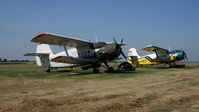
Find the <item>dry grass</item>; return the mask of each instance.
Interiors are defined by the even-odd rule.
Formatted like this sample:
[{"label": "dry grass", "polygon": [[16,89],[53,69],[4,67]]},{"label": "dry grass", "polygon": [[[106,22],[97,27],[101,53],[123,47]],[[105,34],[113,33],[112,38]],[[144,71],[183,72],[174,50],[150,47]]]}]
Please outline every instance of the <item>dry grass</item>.
[{"label": "dry grass", "polygon": [[[97,80],[97,77],[91,78],[87,77],[93,77],[92,74],[86,75],[84,79],[78,78],[72,78],[78,76],[74,76],[66,77],[68,76],[48,77],[26,77],[22,76],[12,77],[4,75],[0,75],[0,111],[3,112],[53,112],[57,111],[60,112],[64,111],[69,112],[131,112],[129,111],[138,112],[199,112],[199,77],[198,79],[199,67],[192,67],[194,68],[184,69],[180,68],[176,69],[139,68],[137,70],[146,70],[150,69],[154,72],[144,73],[144,75],[138,75],[126,77],[122,77],[104,78],[100,80]],[[38,67],[32,67],[28,65],[23,69],[24,64],[16,66],[23,68],[21,71],[32,70],[36,70]],[[16,65],[7,66],[0,65],[0,68],[3,70],[10,69],[8,68]],[[198,64],[194,62],[193,66],[198,66]],[[40,72],[44,69],[39,69]],[[102,74],[97,74],[97,75],[101,76]],[[110,75],[108,74],[104,74],[102,75]]]}]

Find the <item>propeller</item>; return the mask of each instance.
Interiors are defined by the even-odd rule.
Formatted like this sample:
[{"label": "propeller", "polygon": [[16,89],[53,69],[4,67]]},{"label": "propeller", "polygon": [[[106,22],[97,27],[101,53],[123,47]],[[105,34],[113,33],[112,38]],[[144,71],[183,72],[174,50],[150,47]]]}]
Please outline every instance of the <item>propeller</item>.
[{"label": "propeller", "polygon": [[123,37],[120,43],[119,45],[114,37],[113,38],[113,39],[116,45],[116,49],[118,52],[117,53],[117,57],[118,59],[121,53],[122,55],[126,60],[126,57],[123,51],[122,50],[122,46],[121,48],[123,41]]},{"label": "propeller", "polygon": [[182,49],[184,57],[184,61],[186,58],[187,62],[188,60],[186,53],[186,48],[184,49]]},{"label": "propeller", "polygon": [[187,56],[185,52],[185,51],[183,51],[184,57],[188,62],[188,60]]}]

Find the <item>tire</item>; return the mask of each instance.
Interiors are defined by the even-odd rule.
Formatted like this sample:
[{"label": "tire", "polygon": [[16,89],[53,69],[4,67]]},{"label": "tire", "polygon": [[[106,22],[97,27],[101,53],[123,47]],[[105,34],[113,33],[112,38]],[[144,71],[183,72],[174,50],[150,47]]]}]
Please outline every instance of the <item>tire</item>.
[{"label": "tire", "polygon": [[129,71],[135,71],[135,67],[132,67],[132,65],[130,63],[126,62],[122,63],[118,66],[119,71],[120,70]]},{"label": "tire", "polygon": [[110,72],[110,73],[114,71],[113,67],[108,67],[108,72]]}]

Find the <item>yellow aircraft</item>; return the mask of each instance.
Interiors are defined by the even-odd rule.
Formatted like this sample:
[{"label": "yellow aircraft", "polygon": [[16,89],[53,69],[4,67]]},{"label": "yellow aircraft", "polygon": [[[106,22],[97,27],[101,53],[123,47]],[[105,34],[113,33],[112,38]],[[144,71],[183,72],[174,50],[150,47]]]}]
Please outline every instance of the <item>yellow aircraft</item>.
[{"label": "yellow aircraft", "polygon": [[146,47],[141,49],[142,51],[149,52],[154,52],[148,55],[142,56],[140,56],[135,48],[131,48],[128,52],[128,58],[127,58],[129,63],[136,65],[152,65],[163,64],[167,64],[170,66],[168,67],[173,67],[177,66],[175,62],[178,61],[185,59],[187,59],[188,61],[185,51],[181,50],[170,50],[170,51],[166,49],[165,49],[150,45],[149,45]]}]

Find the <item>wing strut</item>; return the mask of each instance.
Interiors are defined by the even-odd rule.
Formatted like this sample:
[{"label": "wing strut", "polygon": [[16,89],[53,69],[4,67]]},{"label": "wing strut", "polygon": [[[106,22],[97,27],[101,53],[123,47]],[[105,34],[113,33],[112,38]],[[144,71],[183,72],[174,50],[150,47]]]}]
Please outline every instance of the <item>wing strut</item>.
[{"label": "wing strut", "polygon": [[[156,49],[155,51],[154,49],[154,51],[156,55],[158,59],[159,57],[159,56]],[[151,49],[150,53],[152,51]]]},{"label": "wing strut", "polygon": [[69,56],[66,46],[65,45],[63,46],[67,57],[68,56]]}]

